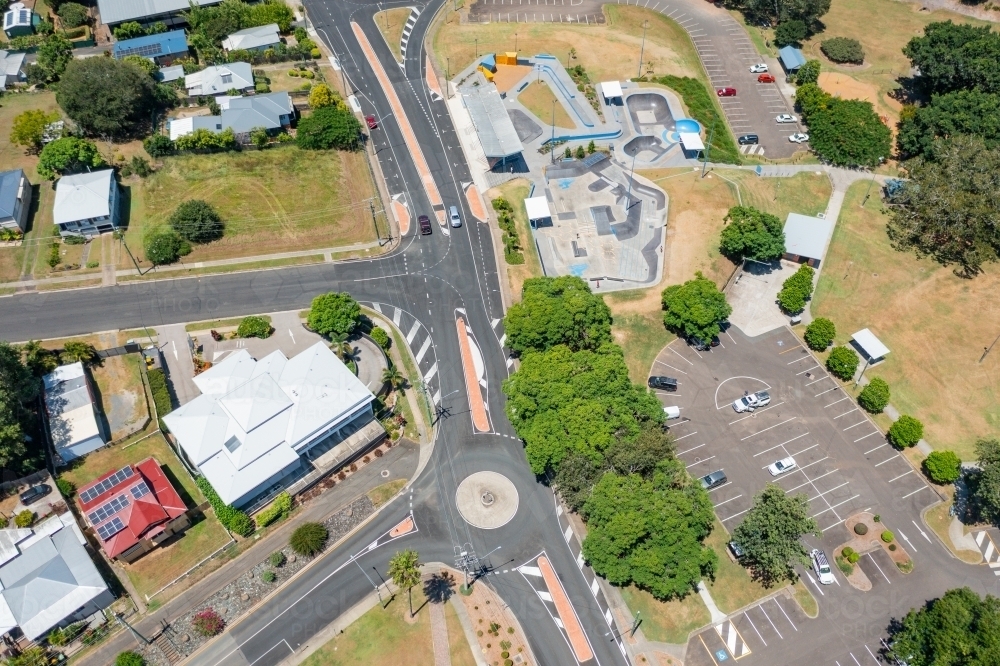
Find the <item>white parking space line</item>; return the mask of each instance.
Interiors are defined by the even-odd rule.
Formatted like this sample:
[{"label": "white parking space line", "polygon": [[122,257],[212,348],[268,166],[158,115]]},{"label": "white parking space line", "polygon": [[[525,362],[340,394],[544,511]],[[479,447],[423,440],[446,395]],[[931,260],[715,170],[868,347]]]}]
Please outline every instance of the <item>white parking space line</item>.
[{"label": "white parking space line", "polygon": [[757,606],[765,616],[768,621],[781,640],[783,640],[783,636],[774,624],[764,608],[763,607],[763,603]]},{"label": "white parking space line", "polygon": [[754,457],[761,455],[776,448],[778,448],[809,434],[810,433],[806,432],[782,443],[782,444],[777,445],[765,450],[758,453],[754,454]]},{"label": "white parking space line", "polygon": [[695,434],[699,431],[695,431],[693,432],[688,434],[677,438],[676,437],[675,442],[691,436]]},{"label": "white parking space line", "polygon": [[889,480],[888,483],[891,483],[898,479],[908,475],[914,471],[911,469],[906,472],[894,478]]},{"label": "white parking space line", "polygon": [[725,331],[728,337],[730,337],[734,345],[738,344],[736,343],[734,337],[733,339],[731,335],[727,330]]},{"label": "white parking space line", "polygon": [[791,417],[791,418],[769,427],[742,438],[741,438],[740,442],[750,438],[774,428],[778,427],[795,419],[795,417]]},{"label": "white parking space line", "polygon": [[856,407],[846,412],[832,418],[835,420],[847,415],[856,411],[858,411],[859,408]]},{"label": "white parking space line", "polygon": [[[809,517],[814,518],[828,511],[834,510],[835,508],[855,499],[861,495],[856,493],[855,495],[837,504],[833,505],[828,508],[821,511]],[[837,515],[835,511],[835,515]]]},{"label": "white parking space line", "polygon": [[832,388],[815,395],[814,397],[819,397],[823,395],[832,391],[838,390],[841,387],[837,386],[836,386]]},{"label": "white parking space line", "polygon": [[888,462],[900,457],[899,453],[895,454],[889,458],[881,462],[874,465],[874,467],[877,467]]},{"label": "white parking space line", "polygon": [[721,489],[727,487],[727,486],[732,484],[731,480],[727,482],[715,488],[710,489],[708,492],[713,492]]},{"label": "white parking space line", "polygon": [[870,453],[883,447],[888,446],[888,442],[881,444],[863,453],[866,455]]},{"label": "white parking space line", "polygon": [[814,358],[810,355],[806,354],[799,358],[790,362],[786,363],[786,365],[790,365],[801,361],[806,359],[810,359]]},{"label": "white parking space line", "polygon": [[707,445],[704,443],[699,445],[678,453],[674,455],[680,456]]},{"label": "white parking space line", "polygon": [[818,444],[815,444],[811,446],[789,455],[793,456],[792,457],[800,455],[800,454],[812,449],[818,447]]},{"label": "white parking space line", "polygon": [[789,474],[789,476],[797,472],[801,472],[805,469],[809,467],[825,460],[829,459],[829,455],[822,458],[807,464],[803,466],[798,467]]},{"label": "white parking space line", "polygon": [[785,491],[786,494],[804,486],[814,482],[838,471],[839,468],[830,471],[819,476],[815,477],[810,481],[806,481],[806,482]]},{"label": "white parking space line", "polygon": [[688,465],[686,465],[686,469],[691,467],[695,465],[703,463],[715,458],[714,454],[713,456],[703,459],[697,461]]},{"label": "white parking space line", "polygon": [[741,494],[731,498],[723,501],[717,504],[713,505],[713,508],[716,508],[724,504],[739,498],[743,496]]},{"label": "white parking space line", "polygon": [[744,615],[750,623],[755,632],[763,643],[764,647],[767,647],[767,644],[746,611],[745,610]]},{"label": "white parking space line", "polygon": [[655,362],[665,366],[683,374],[688,374],[688,373],[675,367],[664,362],[659,360],[656,360]]},{"label": "white parking space line", "polygon": [[844,486],[848,485],[849,482],[845,482],[841,484],[819,494],[809,499],[810,502],[821,497],[827,494]]},{"label": "white parking space line", "polygon": [[881,663],[871,651],[870,648],[869,649],[867,645],[865,645],[866,650],[872,658],[873,660],[876,664],[880,664]]},{"label": "white parking space line", "polygon": [[877,430],[873,432],[863,436],[853,441],[855,442],[855,443],[873,435],[878,434],[881,432]]},{"label": "white parking space line", "polygon": [[844,429],[845,433],[848,430],[863,424],[867,423],[867,419],[852,425],[845,428]]},{"label": "white parking space line", "polygon": [[796,626],[791,620],[781,605],[778,601],[777,597],[773,597],[773,599],[776,604],[782,612],[786,619],[796,632],[798,631]]},{"label": "white parking space line", "polygon": [[[681,358],[693,366],[693,362],[692,362],[675,350],[668,346],[668,349]],[[697,350],[695,350],[695,353],[697,353]],[[700,353],[699,356],[700,358]]]},{"label": "white parking space line", "polygon": [[740,418],[729,423],[732,425],[748,418],[750,418],[767,410],[784,404],[784,401],[771,405],[770,405],[762,409],[756,410],[756,412]]},{"label": "white parking space line", "polygon": [[809,386],[820,381],[824,381],[822,380],[827,379],[831,378],[827,375],[823,376],[818,379],[808,383],[804,386]]},{"label": "white parking space line", "polygon": [[725,518],[720,519],[721,523],[731,519],[743,514],[750,510],[749,509],[749,508],[732,515]]},{"label": "white parking space line", "polygon": [[820,367],[819,363],[816,365],[811,367],[797,373],[796,372],[796,376],[804,374],[813,370]]},{"label": "white parking space line", "polygon": [[870,552],[867,554],[873,563],[883,576],[887,583],[891,584],[891,582],[886,575]]},{"label": "white parking space line", "polygon": [[921,487],[916,490],[909,493],[903,496],[902,499],[908,498],[909,497],[929,487],[925,485],[922,485]]}]

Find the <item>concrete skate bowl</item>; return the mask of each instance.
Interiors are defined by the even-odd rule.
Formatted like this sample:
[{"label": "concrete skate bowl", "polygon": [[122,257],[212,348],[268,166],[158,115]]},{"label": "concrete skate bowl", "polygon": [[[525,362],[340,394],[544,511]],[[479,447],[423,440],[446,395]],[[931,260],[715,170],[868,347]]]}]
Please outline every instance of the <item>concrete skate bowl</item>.
[{"label": "concrete skate bowl", "polygon": [[670,111],[666,98],[662,94],[649,92],[629,95],[626,102],[634,127],[642,133],[644,126],[664,126],[668,129],[673,129],[674,119]]},{"label": "concrete skate bowl", "polygon": [[636,157],[644,161],[651,162],[656,160],[664,154],[667,149],[659,137],[645,135],[641,135],[627,142],[623,148],[627,156]]}]

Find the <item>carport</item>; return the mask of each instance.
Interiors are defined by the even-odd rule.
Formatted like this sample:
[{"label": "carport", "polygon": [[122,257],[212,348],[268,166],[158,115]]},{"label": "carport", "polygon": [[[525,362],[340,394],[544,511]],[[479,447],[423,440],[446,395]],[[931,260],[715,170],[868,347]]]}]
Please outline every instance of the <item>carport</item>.
[{"label": "carport", "polygon": [[605,104],[610,105],[615,104],[621,106],[623,94],[622,88],[619,81],[610,81],[608,82],[603,82],[600,84],[605,103]]},{"label": "carport", "polygon": [[868,364],[875,364],[883,360],[890,351],[867,327],[853,334],[851,338],[855,346],[860,349],[866,357]]},{"label": "carport", "polygon": [[530,227],[537,228],[541,226],[551,226],[552,222],[547,200],[545,196],[531,197],[524,200]]}]

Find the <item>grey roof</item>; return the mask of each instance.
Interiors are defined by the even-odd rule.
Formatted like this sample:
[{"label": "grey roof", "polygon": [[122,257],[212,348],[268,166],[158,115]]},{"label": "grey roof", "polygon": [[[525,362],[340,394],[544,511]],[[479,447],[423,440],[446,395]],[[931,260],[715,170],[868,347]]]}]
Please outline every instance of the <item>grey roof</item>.
[{"label": "grey roof", "polygon": [[24,52],[12,52],[4,50],[0,50],[0,74],[11,76],[18,77],[23,67],[24,60],[26,55]]},{"label": "grey roof", "polygon": [[191,96],[224,94],[231,89],[242,90],[254,87],[254,82],[251,65],[244,62],[237,62],[224,65],[208,67],[198,72],[185,76],[185,87]]},{"label": "grey roof", "polygon": [[791,46],[784,46],[779,51],[779,56],[786,70],[791,71],[798,69],[807,62],[801,50]]},{"label": "grey roof", "polygon": [[822,260],[834,228],[834,221],[824,218],[812,217],[794,213],[789,213],[784,228],[786,253],[818,260]]},{"label": "grey roof", "polygon": [[232,33],[222,41],[222,46],[225,50],[252,49],[275,44],[280,41],[278,25],[274,23],[245,29]]},{"label": "grey roof", "polygon": [[286,91],[238,98],[231,98],[222,104],[222,112],[220,116],[197,116],[170,121],[171,138],[175,139],[202,128],[214,132],[231,129],[237,134],[247,132],[255,128],[276,129],[282,126],[281,116],[288,116],[294,111],[291,99]]},{"label": "grey roof", "polygon": [[77,363],[61,366],[43,377],[44,398],[49,421],[50,434],[54,445],[60,451],[100,435],[91,394],[88,387],[82,363]]},{"label": "grey roof", "polygon": [[20,183],[24,175],[23,171],[19,169],[17,170],[7,171],[0,173],[0,220],[6,219],[14,217]]},{"label": "grey roof", "polygon": [[115,185],[114,172],[111,168],[98,171],[71,175],[60,178],[56,185],[56,193],[53,208],[53,217],[56,224],[110,216],[110,197],[111,187]]},{"label": "grey roof", "polygon": [[157,81],[168,82],[180,79],[184,77],[183,65],[176,65],[174,66],[160,68],[156,74]]},{"label": "grey roof", "polygon": [[496,86],[492,84],[464,88],[460,90],[464,103],[469,112],[487,158],[500,158],[519,154],[523,149],[522,145]]},{"label": "grey roof", "polygon": [[[102,22],[106,24],[114,24],[183,11],[189,9],[189,0],[98,0],[98,6]],[[217,4],[222,0],[193,0],[199,5],[203,6]]]}]

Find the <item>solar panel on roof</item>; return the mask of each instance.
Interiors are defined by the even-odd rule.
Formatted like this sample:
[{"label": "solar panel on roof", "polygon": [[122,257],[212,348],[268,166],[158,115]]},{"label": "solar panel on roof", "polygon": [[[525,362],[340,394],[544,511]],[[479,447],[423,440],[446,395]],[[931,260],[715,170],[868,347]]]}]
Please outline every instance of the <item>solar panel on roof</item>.
[{"label": "solar panel on roof", "polygon": [[97,525],[106,520],[129,505],[129,501],[126,495],[123,494],[104,504],[95,510],[88,513],[88,519],[92,525]]},{"label": "solar panel on roof", "polygon": [[100,537],[103,541],[107,541],[113,536],[124,529],[125,526],[121,519],[116,517],[112,520],[98,527],[97,531]]},{"label": "solar panel on roof", "polygon": [[139,55],[145,57],[160,55],[163,53],[161,43],[156,43],[154,44],[150,44],[122,49],[117,52],[117,57],[122,58],[131,55]]},{"label": "solar panel on roof", "polygon": [[119,470],[107,478],[80,493],[81,500],[85,503],[89,502],[134,475],[132,468],[128,466]]},{"label": "solar panel on roof", "polygon": [[150,493],[150,489],[144,480],[138,484],[130,489],[132,495],[135,499],[139,499],[144,496]]}]

